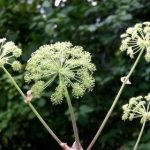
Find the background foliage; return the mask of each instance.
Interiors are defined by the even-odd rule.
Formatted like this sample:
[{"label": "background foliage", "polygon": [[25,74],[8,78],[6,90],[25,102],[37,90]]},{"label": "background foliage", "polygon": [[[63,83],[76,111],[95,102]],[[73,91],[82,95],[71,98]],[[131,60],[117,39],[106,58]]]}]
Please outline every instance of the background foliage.
[{"label": "background foliage", "polygon": [[[97,67],[97,72],[95,73],[96,85],[92,93],[87,93],[83,98],[73,101],[77,118],[77,122],[79,126],[80,136],[83,147],[86,147],[92,138],[110,106],[121,84],[120,77],[126,75],[134,61],[119,52],[120,38],[120,34],[124,32],[126,28],[133,25],[138,22],[148,21],[150,14],[150,0],[103,0],[97,1],[87,0],[70,0],[62,2],[57,7],[55,1],[41,0],[0,0],[0,37],[6,37],[21,46],[24,54],[21,59],[24,66],[31,53],[37,49],[41,45],[47,43],[53,43],[57,41],[70,41],[75,45],[81,45],[93,55],[93,61]],[[57,144],[45,130],[38,120],[21,98],[14,87],[1,70],[0,73],[0,150],[33,150],[50,149],[54,150],[59,148]],[[124,123],[121,119],[122,110],[121,106],[127,102],[130,97],[139,95],[139,93],[143,95],[148,93],[150,88],[150,67],[142,58],[135,72],[131,78],[132,85],[126,87],[122,95],[118,104],[102,134],[93,149],[98,150],[102,149],[109,150],[131,150],[141,127],[138,121]],[[42,98],[34,100],[34,105],[57,134],[62,139],[69,144],[73,144],[73,138],[71,124],[68,113],[66,103],[53,107],[49,99],[50,92],[46,92]],[[150,124],[147,124],[143,138],[140,145],[139,150],[148,150],[150,146]],[[18,83],[22,88],[25,93],[30,87],[23,82],[23,70],[19,73],[12,73]]]}]

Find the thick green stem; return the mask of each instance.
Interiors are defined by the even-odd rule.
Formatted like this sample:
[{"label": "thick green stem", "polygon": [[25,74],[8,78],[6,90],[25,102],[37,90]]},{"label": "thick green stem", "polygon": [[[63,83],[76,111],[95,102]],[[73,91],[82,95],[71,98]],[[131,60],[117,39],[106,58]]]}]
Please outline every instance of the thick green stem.
[{"label": "thick green stem", "polygon": [[[60,140],[50,128],[40,115],[36,110],[33,105],[29,102],[27,103],[31,109],[43,125],[46,129],[56,141],[60,146],[62,142],[61,140]],[[10,79],[20,94],[23,98],[25,101],[26,99],[26,95],[25,95],[17,84],[16,82],[9,72],[6,70],[4,66],[2,68],[7,75]]]},{"label": "thick green stem", "polygon": [[77,150],[80,150],[80,145],[78,131],[76,123],[75,116],[71,102],[69,94],[67,89],[65,85],[64,87],[65,93],[64,93],[68,104],[69,110],[71,117],[72,124],[73,128],[74,136],[75,136],[75,140],[77,143]]},{"label": "thick green stem", "polygon": [[140,133],[136,142],[135,147],[134,145],[134,150],[137,150],[137,148],[139,144],[141,138],[145,127],[146,121],[144,121],[144,122],[141,129]]},{"label": "thick green stem", "polygon": [[89,145],[87,149],[87,150],[91,150],[92,146],[93,146],[100,135],[108,120],[113,110],[117,103],[124,88],[126,84],[126,83],[129,79],[138,63],[141,57],[143,52],[144,52],[144,49],[142,49],[139,54],[136,60],[128,74],[123,82],[121,87],[120,88],[120,89],[116,97],[113,102],[113,103],[104,119],[102,123],[97,132],[92,141]]}]

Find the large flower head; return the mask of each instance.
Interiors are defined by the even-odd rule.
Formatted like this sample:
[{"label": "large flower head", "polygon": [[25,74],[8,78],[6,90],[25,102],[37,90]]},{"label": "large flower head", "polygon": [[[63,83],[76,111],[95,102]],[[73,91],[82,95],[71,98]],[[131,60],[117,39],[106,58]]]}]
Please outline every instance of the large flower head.
[{"label": "large flower head", "polygon": [[10,42],[6,42],[6,40],[7,39],[4,38],[0,39],[0,67],[4,66],[6,64],[12,65],[10,66],[14,69],[13,70],[17,71],[21,69],[21,65],[19,61],[16,60],[16,58],[20,57],[22,53],[22,50],[15,45],[14,42],[8,41]]},{"label": "large flower head", "polygon": [[38,95],[55,80],[57,81],[57,86],[54,92],[51,96],[51,101],[55,104],[59,103],[63,100],[64,94],[64,85],[72,88],[72,92],[73,96],[78,97],[76,98],[83,96],[84,92],[87,90],[92,90],[92,89],[94,85],[94,79],[92,76],[93,72],[95,71],[95,67],[93,63],[91,63],[91,57],[90,53],[84,51],[82,47],[80,46],[74,46],[69,42],[56,42],[58,43],[47,45],[41,46],[38,50],[33,53],[31,57],[28,61],[26,68],[25,81],[29,82],[33,81],[34,83],[32,87],[33,95]]},{"label": "large flower head", "polygon": [[144,97],[140,96],[136,97],[133,97],[130,99],[128,104],[123,105],[122,110],[123,108],[123,113],[122,120],[124,120],[129,119],[130,121],[134,119],[135,118],[141,118],[141,123],[143,123],[145,121],[150,121],[150,109],[149,111],[150,103],[150,92],[148,95]]},{"label": "large flower head", "polygon": [[134,54],[135,54],[144,49],[145,49],[145,60],[148,62],[150,62],[150,22],[146,22],[142,23],[138,23],[133,27],[128,28],[126,31],[126,33],[122,34],[121,37],[123,39],[122,42],[120,49],[122,51],[126,51],[128,55],[132,58],[134,58]]}]

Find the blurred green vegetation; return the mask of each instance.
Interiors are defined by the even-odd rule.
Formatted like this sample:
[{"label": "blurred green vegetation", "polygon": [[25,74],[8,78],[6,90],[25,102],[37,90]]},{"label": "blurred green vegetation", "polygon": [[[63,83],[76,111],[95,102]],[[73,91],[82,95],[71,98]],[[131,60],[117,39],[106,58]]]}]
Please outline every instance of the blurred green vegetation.
[{"label": "blurred green vegetation", "polygon": [[[72,100],[77,118],[77,122],[79,129],[81,142],[84,148],[86,148],[97,130],[112,102],[121,84],[120,79],[122,76],[126,75],[134,61],[129,59],[126,55],[119,52],[120,38],[120,34],[124,32],[126,28],[133,25],[138,22],[149,21],[150,11],[150,0],[101,0],[97,1],[77,0],[70,0],[62,2],[56,8],[56,2],[48,0],[0,0],[0,37],[6,37],[22,47],[24,54],[21,59],[24,66],[31,53],[37,49],[41,45],[48,43],[53,43],[57,41],[69,41],[76,45],[82,45],[84,49],[92,54],[93,60],[97,67],[95,75],[96,81],[96,85],[92,93],[88,93],[82,98],[78,100]],[[0,70],[0,150],[38,150],[45,149],[56,150],[60,148],[57,144],[46,131],[39,121],[24,102],[5,74]],[[150,67],[142,58],[140,62],[131,78],[132,85],[126,87],[121,97],[119,102],[111,116],[108,123],[93,149],[98,150],[128,150],[132,149],[141,127],[139,120],[131,122],[122,122],[121,117],[122,113],[121,106],[127,102],[130,97],[147,94],[150,88]],[[51,127],[61,139],[69,144],[73,144],[73,134],[66,103],[59,105],[53,107],[49,99],[50,93],[48,91],[39,99],[34,100],[33,104]],[[138,150],[150,150],[150,124],[147,125]],[[20,86],[25,93],[30,87],[24,83],[23,76],[24,69],[19,74],[11,72]]]}]

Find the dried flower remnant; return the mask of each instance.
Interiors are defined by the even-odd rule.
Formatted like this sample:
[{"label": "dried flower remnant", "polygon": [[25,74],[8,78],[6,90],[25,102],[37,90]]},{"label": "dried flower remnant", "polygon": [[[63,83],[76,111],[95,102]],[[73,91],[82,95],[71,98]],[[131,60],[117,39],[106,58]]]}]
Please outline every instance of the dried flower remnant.
[{"label": "dried flower remnant", "polygon": [[[58,43],[47,45],[41,46],[38,50],[33,53],[31,57],[27,63],[25,78],[25,81],[28,82],[34,81],[34,85],[32,87],[33,92],[34,96],[39,94],[55,80],[59,81],[58,82],[58,85],[55,90],[53,94],[51,96],[51,100],[53,104],[60,104],[64,97],[64,87],[63,82],[68,88],[72,88],[72,90],[73,96],[78,97],[76,98],[83,96],[86,90],[91,91],[94,85],[95,80],[92,76],[93,72],[95,71],[95,67],[93,63],[91,63],[91,56],[89,52],[85,52],[81,46],[74,46],[69,42],[56,42]],[[38,86],[36,85],[42,82],[42,86]]]},{"label": "dried flower remnant", "polygon": [[[72,146],[73,147],[70,147],[66,144],[68,143],[62,143],[60,144],[63,149],[64,150],[78,150],[77,145],[77,143],[75,141]],[[84,149],[80,146],[82,145],[79,145],[80,149],[81,150],[82,150]]]},{"label": "dried flower remnant", "polygon": [[120,49],[122,51],[126,51],[128,56],[129,55],[132,58],[134,58],[134,55],[140,51],[143,50],[145,50],[145,60],[148,62],[150,62],[150,22],[146,22],[142,23],[138,23],[133,27],[128,28],[126,31],[126,33],[122,34],[121,37],[123,39],[122,42]]},{"label": "dried flower remnant", "polygon": [[28,90],[26,94],[26,99],[24,100],[26,104],[27,103],[31,102],[32,98],[33,98],[32,91],[33,90]]},{"label": "dried flower remnant", "polygon": [[122,77],[121,78],[121,82],[124,83],[126,81],[126,84],[130,85],[131,83],[129,79],[127,81],[126,80],[126,76]]}]

